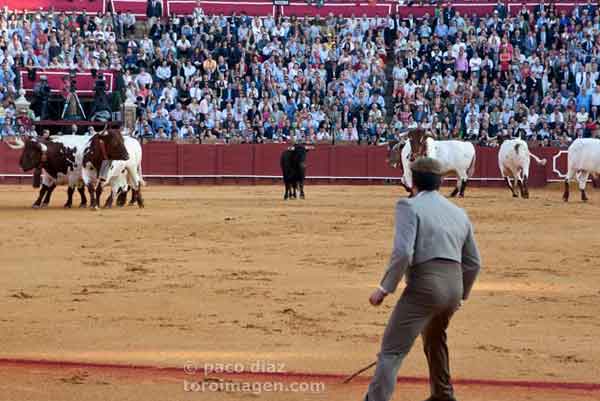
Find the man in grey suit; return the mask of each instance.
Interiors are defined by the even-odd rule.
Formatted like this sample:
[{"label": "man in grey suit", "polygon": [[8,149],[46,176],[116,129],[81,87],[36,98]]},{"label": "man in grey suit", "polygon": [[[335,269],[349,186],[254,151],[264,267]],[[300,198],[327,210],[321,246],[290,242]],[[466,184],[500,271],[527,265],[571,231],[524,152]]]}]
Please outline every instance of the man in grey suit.
[{"label": "man in grey suit", "polygon": [[406,287],[393,312],[385,330],[374,376],[369,386],[365,401],[389,401],[393,393],[401,363],[410,350],[417,336],[421,333],[429,368],[431,396],[427,401],[456,401],[450,378],[446,330],[453,314],[468,297],[480,269],[480,256],[473,234],[472,226],[465,212],[438,193],[442,178],[440,163],[430,158],[418,158],[411,166],[414,184],[419,192],[413,199],[401,199],[396,206],[396,222],[394,247],[390,262],[378,289],[370,296],[370,303],[374,306],[380,305],[386,296],[395,291],[402,277],[406,274]]}]

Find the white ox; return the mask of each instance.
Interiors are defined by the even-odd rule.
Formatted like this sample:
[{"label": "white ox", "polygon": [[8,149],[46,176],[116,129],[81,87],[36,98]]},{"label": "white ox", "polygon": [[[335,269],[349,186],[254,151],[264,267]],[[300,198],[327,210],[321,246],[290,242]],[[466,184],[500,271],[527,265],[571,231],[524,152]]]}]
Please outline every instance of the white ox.
[{"label": "white ox", "polygon": [[591,175],[593,180],[600,174],[600,139],[592,138],[580,138],[573,141],[568,150],[568,171],[565,180],[565,184],[563,198],[564,202],[569,200],[569,183],[573,180],[577,180],[579,188],[581,192],[581,198],[583,202],[588,200],[585,190],[588,177]]},{"label": "white ox", "polygon": [[[145,207],[141,193],[141,186],[145,185],[142,174],[142,148],[139,142],[135,139],[128,136],[124,136],[123,141],[129,155],[129,160],[116,160],[110,161],[100,173],[99,180],[99,187],[100,192],[97,192],[98,201],[100,198],[100,194],[103,187],[108,186],[111,188],[111,193],[107,199],[105,207],[110,208],[114,198],[121,194],[124,198],[130,188],[133,191],[132,202],[137,201],[139,207]],[[124,202],[119,202],[118,205],[122,206]]]},{"label": "white ox", "polygon": [[[527,143],[521,139],[510,139],[502,142],[498,154],[498,161],[501,174],[512,193],[513,197],[519,197],[515,189],[515,185],[518,185],[522,197],[526,199],[529,198],[528,180],[530,164],[530,158],[534,159],[539,165],[546,165],[546,160],[539,158],[530,152]],[[514,185],[511,181],[511,176],[514,180]]]},{"label": "white ox", "polygon": [[464,198],[464,192],[469,178],[473,175],[476,161],[476,154],[475,149],[472,143],[455,140],[438,141],[422,130],[418,129],[402,136],[409,138],[395,145],[392,149],[388,161],[395,168],[401,160],[403,171],[402,184],[409,192],[413,193],[413,188],[412,173],[410,167],[411,162],[418,157],[423,156],[430,157],[439,161],[442,167],[443,175],[456,175],[457,179],[457,184],[450,196],[454,197],[457,195]]},{"label": "white ox", "polygon": [[76,149],[76,162],[80,170],[79,179],[88,190],[90,194],[90,203],[93,210],[99,206],[99,199],[97,195],[102,191],[98,182],[98,172],[102,167],[113,161],[125,161],[129,159],[127,148],[124,143],[124,137],[119,130],[108,130],[105,126],[104,130],[93,135],[68,135],[53,137],[53,139]]}]

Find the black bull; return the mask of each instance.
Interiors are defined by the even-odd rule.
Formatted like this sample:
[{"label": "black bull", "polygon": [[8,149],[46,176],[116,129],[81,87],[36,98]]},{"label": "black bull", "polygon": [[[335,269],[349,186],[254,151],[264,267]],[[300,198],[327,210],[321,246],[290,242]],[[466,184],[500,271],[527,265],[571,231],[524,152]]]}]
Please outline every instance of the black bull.
[{"label": "black bull", "polygon": [[306,157],[309,150],[314,148],[309,146],[299,145],[295,145],[282,152],[280,161],[285,189],[284,200],[297,198],[297,191],[299,191],[299,196],[303,199],[305,198],[304,189],[304,184],[306,168]]}]

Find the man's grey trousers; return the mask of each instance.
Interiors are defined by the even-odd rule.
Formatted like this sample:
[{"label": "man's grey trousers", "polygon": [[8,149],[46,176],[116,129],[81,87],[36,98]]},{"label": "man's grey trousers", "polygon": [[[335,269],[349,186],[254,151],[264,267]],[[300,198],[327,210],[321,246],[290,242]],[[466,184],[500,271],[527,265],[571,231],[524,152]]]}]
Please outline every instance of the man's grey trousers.
[{"label": "man's grey trousers", "polygon": [[366,401],[389,401],[392,397],[401,363],[410,350],[419,333],[423,336],[424,350],[429,366],[431,394],[433,400],[445,401],[454,399],[450,377],[446,330],[451,317],[458,307],[463,295],[463,278],[461,265],[455,262],[437,259],[410,268],[407,274],[407,285],[392,314],[385,331],[375,373],[369,386]]}]

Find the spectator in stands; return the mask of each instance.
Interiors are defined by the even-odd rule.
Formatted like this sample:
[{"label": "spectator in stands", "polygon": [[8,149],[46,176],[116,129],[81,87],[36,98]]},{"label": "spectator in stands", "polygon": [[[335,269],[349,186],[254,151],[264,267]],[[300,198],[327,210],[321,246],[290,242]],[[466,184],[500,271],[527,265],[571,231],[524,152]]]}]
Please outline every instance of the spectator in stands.
[{"label": "spectator in stands", "polygon": [[162,18],[163,14],[162,4],[162,0],[148,0],[147,7],[146,15],[148,18],[148,27],[153,27],[157,19],[159,20]]},{"label": "spectator in stands", "polygon": [[599,16],[597,7],[580,6],[567,13],[557,13],[553,5],[542,4],[533,11],[524,9],[516,16],[508,15],[505,5],[500,1],[489,16],[467,16],[450,3],[437,9],[434,17],[374,19],[333,17],[319,18],[250,18],[246,16],[207,16],[199,9],[191,16],[164,20],[161,0],[148,1],[149,35],[137,38],[126,35],[136,24],[131,13],[88,15],[85,11],[72,18],[64,14],[42,14],[12,17],[9,12],[0,12],[0,33],[3,20],[6,26],[0,40],[0,101],[14,99],[18,67],[26,65],[84,69],[123,68],[121,97],[138,103],[136,134],[147,138],[164,137],[183,139],[196,136],[204,140],[252,142],[287,140],[337,140],[376,143],[389,140],[404,130],[419,126],[430,128],[442,138],[457,137],[494,145],[496,135],[504,133],[558,141],[561,136],[591,135],[599,121],[600,93],[598,66],[599,59],[598,32],[593,29]]},{"label": "spectator in stands", "polygon": [[179,131],[179,138],[184,140],[196,138],[196,134],[194,128],[191,124],[190,120],[186,120],[183,125],[181,129]]},{"label": "spectator in stands", "polygon": [[120,16],[119,21],[119,25],[122,29],[121,36],[135,35],[136,18],[134,14],[128,11]]}]

